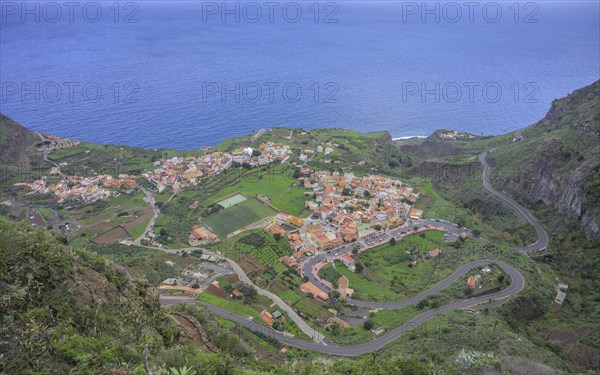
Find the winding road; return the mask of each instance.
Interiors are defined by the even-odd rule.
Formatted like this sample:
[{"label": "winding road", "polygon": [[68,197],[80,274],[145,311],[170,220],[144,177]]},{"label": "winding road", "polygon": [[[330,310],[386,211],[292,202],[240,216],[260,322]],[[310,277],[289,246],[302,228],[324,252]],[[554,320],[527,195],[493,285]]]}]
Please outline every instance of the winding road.
[{"label": "winding road", "polygon": [[[307,276],[309,280],[323,291],[327,293],[331,291],[330,287],[322,283],[314,274],[314,268],[317,263],[338,259],[345,254],[351,254],[353,249],[358,245],[360,246],[360,252],[361,252],[388,242],[394,237],[400,237],[412,232],[416,229],[429,228],[440,228],[447,232],[458,236],[463,233],[469,237],[476,238],[467,228],[461,228],[455,224],[444,221],[431,219],[424,220],[400,227],[359,242],[346,245],[340,248],[323,253],[308,259],[301,265],[302,272],[302,276]],[[367,306],[381,308],[388,308],[383,305],[377,306],[369,302],[365,302],[356,300],[350,300],[349,304],[360,306]]]},{"label": "winding road", "polygon": [[489,179],[492,169],[487,162],[487,153],[485,152],[478,156],[483,167],[483,184],[485,189],[511,207],[515,210],[531,224],[534,226],[538,236],[538,241],[523,248],[518,248],[519,252],[526,254],[530,252],[535,252],[545,250],[548,244],[548,234],[539,220],[535,217],[526,209],[509,197],[493,188]]},{"label": "winding road", "polygon": [[[460,301],[427,311],[414,318],[382,336],[370,341],[352,345],[340,346],[329,343],[312,343],[298,339],[287,337],[280,332],[262,325],[257,322],[204,302],[200,302],[216,315],[233,321],[253,331],[257,331],[276,339],[283,344],[301,349],[340,356],[353,357],[375,351],[383,347],[407,332],[413,330],[422,324],[439,315],[448,311],[471,307],[488,303],[494,305],[493,301],[503,301],[523,289],[525,282],[522,274],[510,265],[495,262],[511,275],[512,281],[509,287],[501,291],[491,294]],[[443,281],[444,285],[448,285],[455,281],[471,269],[491,263],[487,260],[478,260],[461,267],[461,273],[456,272]],[[417,303],[413,301],[411,304]]]},{"label": "winding road", "polygon": [[[494,293],[459,301],[426,311],[384,335],[370,341],[352,345],[340,346],[328,342],[321,337],[313,337],[314,343],[289,337],[280,332],[268,327],[264,326],[253,320],[204,302],[198,302],[220,317],[228,319],[250,330],[264,334],[273,338],[285,345],[302,349],[339,356],[352,357],[372,352],[385,346],[405,333],[415,329],[420,325],[439,315],[452,310],[477,307],[494,306],[503,303],[510,297],[520,292],[525,286],[524,276],[515,268],[505,263],[496,261],[495,263],[505,271],[511,278],[511,284],[506,288]],[[405,300],[394,302],[377,302],[353,300],[349,300],[349,304],[371,308],[396,309],[414,305],[426,298],[437,293],[459,279],[472,269],[484,266],[492,262],[486,259],[480,259],[464,265],[423,293]],[[492,194],[510,206],[535,227],[539,237],[536,242],[523,248],[518,249],[520,253],[524,254],[545,249],[548,243],[548,235],[540,222],[523,207],[509,197],[499,192],[492,187],[489,178],[491,169],[486,159],[487,153],[482,153],[479,158],[483,167],[483,186]],[[326,253],[312,258],[303,264],[302,271],[316,285],[327,293],[330,289],[318,281],[312,273],[314,265],[319,259],[339,256],[341,252],[351,251],[354,245],[337,249],[335,254]],[[399,228],[397,233],[389,232],[363,242],[369,247],[386,240],[409,229]],[[435,226],[442,226],[449,231],[465,230],[451,223],[435,221]],[[243,276],[242,281],[248,282],[253,285],[251,281],[234,261],[226,259],[237,274],[239,270]],[[268,291],[269,297],[275,300],[281,299]],[[432,225],[426,220],[416,225]],[[306,323],[302,322],[301,327],[305,328]],[[473,237],[471,233],[466,231],[468,235]]]}]

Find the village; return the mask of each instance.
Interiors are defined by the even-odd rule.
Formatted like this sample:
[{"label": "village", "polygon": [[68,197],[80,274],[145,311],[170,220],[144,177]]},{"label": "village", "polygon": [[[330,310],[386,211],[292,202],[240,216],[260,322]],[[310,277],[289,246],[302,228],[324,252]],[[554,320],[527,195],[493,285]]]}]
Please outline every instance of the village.
[{"label": "village", "polygon": [[[322,322],[325,329],[335,324],[345,327],[363,324],[369,315],[364,311],[353,317],[344,315],[352,312],[335,312],[328,303],[332,298],[351,298],[354,293],[348,275],[339,275],[332,279],[328,278],[321,272],[335,263],[354,274],[362,271],[357,255],[365,250],[384,245],[399,230],[420,221],[423,211],[414,207],[420,195],[413,187],[395,179],[373,174],[359,175],[349,172],[314,170],[305,166],[311,156],[322,153],[328,156],[334,148],[318,146],[315,150],[303,149],[299,159],[304,165],[292,164],[296,169],[294,188],[303,190],[305,216],[299,217],[276,209],[265,195],[246,196],[240,192],[229,195],[217,202],[224,217],[216,221],[216,229],[227,224],[245,208],[274,210],[272,214],[249,216],[245,224],[224,237],[215,233],[212,216],[200,219],[202,224],[189,228],[189,246],[209,246],[239,235],[246,231],[262,231],[289,244],[289,251],[274,259],[278,272],[288,269],[292,278],[303,277],[295,281],[294,293],[308,297],[312,306],[327,311]],[[233,166],[245,166],[250,169],[276,162],[283,163],[289,160],[292,153],[290,146],[270,142],[261,144],[258,148],[241,147],[229,152],[221,152],[207,147],[203,156],[174,157],[154,161],[154,169],[142,173],[140,177],[122,174],[117,177],[102,175],[91,177],[61,176],[59,168],[53,168],[50,174],[59,176],[60,182],[51,184],[44,178],[17,187],[27,188],[43,194],[52,193],[58,203],[68,201],[89,203],[126,193],[135,193],[136,189],[159,194],[169,187],[176,193],[199,184],[204,179],[217,176]],[[163,281],[159,287],[162,302],[201,298],[227,303],[240,299],[252,304],[256,303],[254,290],[243,285],[222,258],[203,254],[199,263]],[[246,273],[260,278],[264,271],[254,274],[255,270],[265,269],[273,265],[263,249],[258,249],[238,261]],[[289,328],[285,313],[280,312],[276,304],[266,305],[261,296],[258,304],[263,306],[256,317],[267,325],[281,329],[285,326]],[[425,255],[432,260],[440,255],[441,249],[431,247]],[[397,238],[430,229],[424,226],[418,230],[405,232]],[[317,261],[318,254],[327,254],[327,261]],[[200,202],[194,201],[188,209],[193,210]],[[374,335],[382,334],[383,328],[374,329]],[[417,260],[411,259],[409,267],[416,267]]]},{"label": "village", "polygon": [[261,144],[258,149],[247,147],[240,148],[230,152],[212,152],[200,157],[175,157],[154,162],[155,169],[142,175],[147,180],[154,185],[160,194],[168,185],[176,192],[183,188],[197,185],[201,178],[213,177],[222,173],[235,164],[240,165],[246,165],[251,168],[266,165],[275,162],[286,162],[292,153],[289,146],[269,142]]},{"label": "village", "polygon": [[[160,193],[169,185],[176,192],[182,188],[196,185],[201,177],[212,177],[225,171],[235,163],[239,165],[247,165],[252,168],[275,162],[284,162],[288,160],[291,154],[290,146],[271,143],[262,143],[258,150],[248,147],[235,150],[230,153],[220,152],[212,152],[200,157],[175,157],[154,162],[156,168],[152,171],[143,173],[142,177],[151,183],[155,190]],[[16,189],[28,189],[41,194],[53,193],[58,204],[70,200],[74,202],[86,204],[121,194],[115,190],[124,190],[131,193],[138,188],[138,177],[120,173],[116,178],[105,174],[87,177],[79,176],[61,176],[60,167],[52,167],[48,175],[60,177],[57,183],[49,183],[49,178],[45,176],[31,182],[23,182],[12,185]],[[53,149],[71,147],[78,144],[59,137],[54,137],[51,144]]]},{"label": "village", "polygon": [[[342,245],[370,238],[384,231],[399,227],[408,219],[419,220],[423,212],[412,207],[420,195],[411,187],[397,180],[375,175],[356,176],[352,173],[339,174],[338,172],[322,171],[314,171],[308,168],[302,168],[298,182],[315,200],[305,202],[312,214],[304,221],[281,212],[276,215],[277,223],[265,228],[269,233],[287,235],[291,246],[294,251],[293,255],[284,257],[280,260],[288,267],[295,267],[302,259],[315,253],[315,250],[328,251],[338,248]],[[281,224],[287,225],[291,224],[300,229],[285,231]],[[354,266],[350,260],[344,259],[351,270]]]},{"label": "village", "polygon": [[53,194],[58,204],[69,201],[85,204],[105,199],[111,196],[118,196],[122,191],[129,194],[134,193],[138,186],[136,182],[137,176],[133,176],[125,174],[121,174],[116,178],[109,175],[102,174],[90,177],[74,176],[65,176],[55,183],[49,183],[48,179],[44,177],[29,183],[26,182],[13,184],[13,187],[17,189],[28,189],[41,194]]}]

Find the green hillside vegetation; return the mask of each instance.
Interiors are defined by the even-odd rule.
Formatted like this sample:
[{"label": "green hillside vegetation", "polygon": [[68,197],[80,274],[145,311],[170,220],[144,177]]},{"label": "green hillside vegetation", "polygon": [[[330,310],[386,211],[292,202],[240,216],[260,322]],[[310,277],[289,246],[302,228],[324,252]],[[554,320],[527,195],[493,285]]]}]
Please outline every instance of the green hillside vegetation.
[{"label": "green hillside vegetation", "polygon": [[[411,170],[428,176],[436,193],[442,198],[452,202],[470,215],[469,228],[480,227],[482,235],[486,238],[519,246],[535,241],[537,236],[532,226],[510,208],[494,198],[483,188],[478,154],[489,151],[488,161],[494,168],[491,178],[493,186],[516,199],[541,220],[551,237],[549,246],[543,257],[537,258],[540,271],[554,276],[555,280],[549,281],[547,294],[554,292],[550,285],[559,281],[569,285],[566,302],[558,313],[553,313],[540,303],[549,297],[532,297],[529,304],[519,297],[511,303],[515,307],[504,315],[512,329],[525,330],[533,342],[545,342],[551,337],[556,338],[546,343],[576,366],[599,366],[598,361],[591,359],[598,354],[598,345],[594,343],[600,329],[593,321],[597,319],[600,284],[599,253],[600,243],[592,229],[598,222],[598,187],[600,163],[600,81],[555,101],[544,119],[522,131],[494,137],[479,137],[468,140],[444,140],[436,133],[417,145],[401,144],[400,149],[409,153],[414,164]],[[581,201],[579,214],[572,212],[563,197],[570,197],[569,205],[577,207]],[[574,330],[585,337],[566,338]],[[527,326],[523,322],[523,317],[527,317]]]},{"label": "green hillside vegetation", "polygon": [[[168,374],[171,368],[181,370],[185,367],[197,374],[221,374],[234,373],[313,374],[316,368],[331,374],[345,374],[349,366],[364,373],[427,374],[432,367],[414,358],[396,357],[378,361],[376,371],[368,358],[359,361],[318,359],[313,363],[295,359],[299,352],[293,350],[276,366],[255,356],[251,344],[274,346],[273,354],[279,348],[278,344],[216,318],[199,305],[180,305],[170,309],[197,318],[218,352],[206,353],[189,344],[178,344],[181,334],[166,310],[159,307],[155,292],[143,279],[129,280],[103,258],[86,251],[72,249],[59,242],[52,234],[0,219],[0,255],[4,259],[0,267],[2,322],[0,330],[0,372],[10,374],[60,373],[97,374],[145,374],[144,365],[158,374]],[[147,346],[149,352],[146,360],[143,352]]]},{"label": "green hillside vegetation", "polygon": [[35,151],[33,145],[41,140],[39,136],[6,116],[0,113],[0,145],[3,145],[0,149],[0,164],[15,166],[24,169],[30,167],[33,163],[42,161],[40,157],[34,157]]},{"label": "green hillside vegetation", "polygon": [[[378,351],[355,360],[330,358],[290,348],[286,354],[277,354],[281,346],[272,340],[236,327],[232,322],[218,319],[197,304],[160,309],[152,285],[171,274],[164,261],[177,258],[177,267],[186,266],[183,257],[116,245],[89,246],[88,239],[100,231],[90,227],[70,238],[67,247],[65,238],[0,219],[0,308],[3,316],[0,331],[0,373],[92,373],[143,374],[144,348],[148,343],[148,362],[155,374],[169,374],[169,368],[191,367],[196,373],[260,373],[303,374],[394,373],[554,373],[552,369],[575,373],[593,372],[600,368],[600,351],[598,318],[600,298],[600,243],[596,236],[600,207],[600,81],[555,101],[544,119],[520,131],[503,135],[451,140],[442,138],[443,129],[424,139],[393,142],[386,132],[364,134],[342,129],[309,130],[274,128],[255,139],[250,136],[226,140],[217,149],[225,150],[272,141],[291,145],[297,156],[301,150],[331,144],[335,151],[329,155],[318,154],[308,163],[312,168],[389,175],[411,184],[422,194],[416,206],[424,210],[424,217],[447,219],[474,230],[483,240],[446,245],[441,252],[456,253],[433,262],[420,258],[416,268],[410,270],[401,243],[357,256],[366,268],[357,275],[338,263],[323,270],[324,276],[334,281],[342,274],[347,275],[358,297],[388,299],[392,290],[398,298],[420,291],[469,260],[484,258],[512,263],[526,276],[526,289],[503,305],[478,312],[452,311],[435,318]],[[179,195],[165,204],[171,193],[159,194],[156,201],[164,205],[156,225],[158,242],[184,248],[191,226],[219,210],[214,203],[234,193],[266,194],[276,208],[303,217],[304,190],[295,186],[294,169],[285,164],[253,169],[236,168]],[[281,297],[309,316],[325,320],[330,314],[297,291],[302,279],[276,260],[291,253],[288,242],[261,231],[250,231],[209,247],[237,261],[248,252],[267,269],[259,275],[251,275],[258,285],[282,293]],[[50,209],[55,207],[48,196],[19,194],[9,188],[24,177],[17,174],[17,166],[44,171],[53,166],[30,148],[40,137],[2,115],[0,138],[0,165],[7,171],[0,182],[2,200],[15,197],[31,206],[22,209],[26,216],[34,206],[47,221],[51,218]],[[50,160],[89,170],[138,173],[160,157],[191,154],[196,151],[150,150],[82,143],[79,147],[50,153]],[[541,256],[530,259],[509,250],[536,241],[534,227],[483,189],[479,154],[489,152],[493,186],[516,199],[542,221],[551,237],[549,247]],[[125,210],[133,217],[136,207],[148,208],[137,194],[135,205],[128,206],[126,197],[111,199],[112,209],[101,203],[73,209],[59,208],[63,216],[73,215],[88,225],[104,219],[118,224],[126,219],[118,214]],[[379,311],[370,318],[375,327],[389,328],[416,313],[465,296],[463,279],[409,311]],[[209,354],[193,346],[179,344],[181,335],[168,313],[171,308],[193,316],[200,322],[219,351]],[[372,339],[372,333],[360,327],[335,333],[333,341],[346,343]],[[569,284],[567,297],[559,312],[550,311],[557,281]],[[134,278],[130,280],[110,265],[110,260],[124,264]],[[408,244],[422,253],[419,242],[436,243],[440,238],[418,238]],[[196,199],[202,204],[195,211],[187,208]],[[12,213],[0,204],[0,214],[7,217]],[[396,265],[405,277],[393,279]]]},{"label": "green hillside vegetation", "polygon": [[166,315],[159,310],[157,296],[153,289],[144,280],[128,280],[103,258],[82,250],[75,250],[61,244],[49,233],[31,229],[0,219],[0,255],[3,260],[0,266],[0,274],[2,294],[2,318],[0,348],[2,355],[2,373],[66,373],[73,371],[80,373],[96,373],[104,371],[120,363],[131,366],[141,363],[144,344],[148,342],[154,347],[161,348],[172,346],[177,333]]}]

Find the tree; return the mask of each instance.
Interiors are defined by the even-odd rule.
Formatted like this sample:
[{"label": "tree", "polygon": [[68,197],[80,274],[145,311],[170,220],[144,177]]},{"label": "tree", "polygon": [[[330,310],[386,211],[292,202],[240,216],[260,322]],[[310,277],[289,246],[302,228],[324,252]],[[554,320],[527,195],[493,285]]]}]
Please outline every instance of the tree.
[{"label": "tree", "polygon": [[370,318],[363,323],[363,327],[367,330],[371,330],[373,328],[374,324]]},{"label": "tree", "polygon": [[389,244],[393,246],[396,245],[397,242],[395,237],[392,237],[389,242]]},{"label": "tree", "polygon": [[253,149],[252,151],[252,155],[253,157],[257,157],[261,155],[261,151],[257,149]]},{"label": "tree", "polygon": [[342,195],[345,196],[351,196],[352,194],[350,189],[348,188],[344,188],[342,192]]},{"label": "tree", "polygon": [[374,228],[378,231],[379,231],[383,228],[382,227],[380,224],[376,224]]},{"label": "tree", "polygon": [[340,327],[337,323],[333,323],[329,328],[330,332],[331,330],[332,335],[337,336],[340,332]]},{"label": "tree", "polygon": [[354,255],[358,254],[358,248],[356,247],[355,246],[352,250],[352,254]]},{"label": "tree", "polygon": [[370,197],[371,193],[367,190],[366,191],[365,190],[363,194],[366,198]]},{"label": "tree", "polygon": [[334,299],[336,299],[340,297],[341,295],[338,291],[334,290],[333,290],[328,293],[329,298]]},{"label": "tree", "polygon": [[355,264],[355,269],[356,273],[361,273],[363,271],[364,267],[361,262]]}]

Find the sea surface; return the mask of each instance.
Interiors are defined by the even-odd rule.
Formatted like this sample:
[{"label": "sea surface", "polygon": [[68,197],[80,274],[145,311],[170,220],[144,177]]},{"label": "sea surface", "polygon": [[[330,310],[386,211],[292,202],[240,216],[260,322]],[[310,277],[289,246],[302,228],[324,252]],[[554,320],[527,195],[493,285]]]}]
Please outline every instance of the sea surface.
[{"label": "sea surface", "polygon": [[462,2],[363,2],[351,1],[317,2],[312,1],[280,2],[177,2],[145,1],[77,2],[72,11],[60,2],[2,2],[0,12],[0,111],[35,131],[99,143],[114,143],[134,146],[191,149],[217,143],[229,137],[251,133],[261,128],[284,126],[305,128],[342,127],[363,131],[387,130],[395,137],[426,135],[441,128],[484,134],[499,134],[526,126],[544,117],[552,101],[600,78],[600,50],[599,2],[476,2],[472,11]]}]

